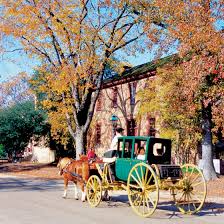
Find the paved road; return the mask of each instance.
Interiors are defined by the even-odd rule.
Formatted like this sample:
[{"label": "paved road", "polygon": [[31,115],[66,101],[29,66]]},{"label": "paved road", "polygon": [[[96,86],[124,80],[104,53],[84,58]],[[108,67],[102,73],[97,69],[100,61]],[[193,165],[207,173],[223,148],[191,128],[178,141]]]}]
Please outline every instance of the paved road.
[{"label": "paved road", "polygon": [[23,178],[0,176],[0,224],[70,224],[98,224],[102,223],[111,224],[117,224],[121,223],[126,224],[142,224],[146,223],[153,224],[164,224],[162,223],[183,224],[187,223],[196,224],[205,224],[210,223],[215,224],[224,223],[224,203],[215,203],[216,209],[211,209],[211,204],[197,215],[191,216],[186,216],[179,213],[174,206],[169,203],[165,202],[160,203],[157,210],[151,218],[144,219],[134,214],[128,203],[126,196],[117,194],[113,196],[112,201],[108,202],[102,202],[98,208],[90,208],[88,204],[74,200],[72,185],[70,185],[70,189],[68,192],[68,197],[66,200],[61,198],[63,187],[63,181],[47,181]]}]

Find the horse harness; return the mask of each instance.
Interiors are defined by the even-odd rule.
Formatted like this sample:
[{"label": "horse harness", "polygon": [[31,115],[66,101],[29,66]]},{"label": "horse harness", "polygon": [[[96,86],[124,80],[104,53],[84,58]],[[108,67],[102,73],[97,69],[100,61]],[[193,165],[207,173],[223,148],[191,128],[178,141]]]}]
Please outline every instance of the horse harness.
[{"label": "horse harness", "polygon": [[69,161],[71,162],[68,162],[64,168],[62,170],[62,174],[65,173],[67,173],[76,178],[80,181],[84,182],[82,178],[82,176],[77,173],[71,172],[67,170],[68,166],[74,161]]}]

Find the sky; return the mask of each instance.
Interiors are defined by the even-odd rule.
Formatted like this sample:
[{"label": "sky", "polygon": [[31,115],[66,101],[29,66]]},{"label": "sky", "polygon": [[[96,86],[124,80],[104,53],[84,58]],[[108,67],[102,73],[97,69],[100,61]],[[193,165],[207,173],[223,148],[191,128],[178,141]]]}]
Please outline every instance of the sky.
[{"label": "sky", "polygon": [[[29,58],[25,55],[18,54],[15,50],[15,52],[7,53],[6,55],[2,55],[0,59],[0,83],[5,81],[16,75],[21,72],[25,72],[29,74],[33,74],[33,67],[37,65],[37,62],[33,59]],[[152,60],[153,60],[153,56],[154,55],[149,52],[145,52],[144,54],[139,54],[136,56],[125,56],[124,58],[130,63],[134,66],[146,63]],[[218,30],[223,29],[224,27],[224,20],[219,20],[215,25]]]},{"label": "sky", "polygon": [[31,59],[24,55],[23,56],[16,53],[7,55],[7,58],[6,58],[2,56],[1,60],[0,61],[0,82],[6,81],[7,80],[21,72],[33,73],[31,72],[33,71],[32,69],[35,64],[36,64],[33,59]]},{"label": "sky", "polygon": [[[5,81],[16,75],[21,72],[25,72],[29,74],[33,74],[33,67],[37,64],[34,60],[29,58],[24,55],[22,56],[15,53],[14,54],[8,55],[8,59],[3,57],[1,61],[0,59],[0,83]],[[152,56],[150,52],[146,52],[143,54],[139,54],[135,57],[136,56],[129,56],[125,57],[127,61],[133,65],[134,66],[146,63],[152,60]]]}]

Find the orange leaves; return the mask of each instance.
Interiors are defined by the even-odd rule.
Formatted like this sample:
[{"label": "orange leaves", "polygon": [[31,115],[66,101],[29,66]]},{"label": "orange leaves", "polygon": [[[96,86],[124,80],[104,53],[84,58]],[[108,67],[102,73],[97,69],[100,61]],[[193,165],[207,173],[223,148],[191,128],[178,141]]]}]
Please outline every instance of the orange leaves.
[{"label": "orange leaves", "polygon": [[206,2],[202,0],[178,1],[168,1],[156,0],[154,2],[154,6],[165,24],[167,24],[168,30],[170,32],[166,33],[168,38],[175,38],[180,41],[180,52],[184,55],[190,51],[197,52],[207,51],[208,52],[216,52],[220,51],[220,47],[224,45],[224,41],[221,32],[216,30],[215,23],[220,19],[220,15],[223,14],[220,9],[222,4],[220,0],[215,3],[210,1]]},{"label": "orange leaves", "polygon": [[[212,104],[212,108],[214,127],[214,131],[221,127],[224,127],[223,117],[224,113],[224,81],[221,79],[223,70],[223,62],[221,51],[220,54],[209,56],[208,55],[204,56],[199,55],[191,57],[191,60],[185,61],[177,65],[168,65],[157,70],[157,74],[154,81],[150,80],[148,89],[144,90],[140,96],[144,102],[140,112],[145,113],[149,113],[158,111],[160,114],[161,134],[166,135],[167,134],[178,141],[182,141],[183,147],[185,144],[183,139],[191,138],[192,148],[201,135],[200,124],[200,119],[202,108],[202,102],[205,107]],[[177,140],[177,136],[183,140]],[[192,138],[192,136],[199,136],[196,138]]]}]

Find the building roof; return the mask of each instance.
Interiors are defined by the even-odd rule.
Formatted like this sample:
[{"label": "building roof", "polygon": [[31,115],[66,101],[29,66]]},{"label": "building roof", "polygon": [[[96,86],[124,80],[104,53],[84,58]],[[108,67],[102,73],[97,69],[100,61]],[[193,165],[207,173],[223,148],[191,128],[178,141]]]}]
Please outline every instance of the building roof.
[{"label": "building roof", "polygon": [[150,62],[136,66],[132,68],[126,70],[121,74],[115,74],[111,76],[105,78],[103,82],[103,87],[101,88],[107,88],[121,84],[122,84],[138,80],[152,76],[154,76],[156,73],[156,69],[159,67],[161,67],[171,61],[176,62],[178,61],[178,57],[177,54],[173,54],[175,55],[168,56],[160,59],[154,60]]}]

